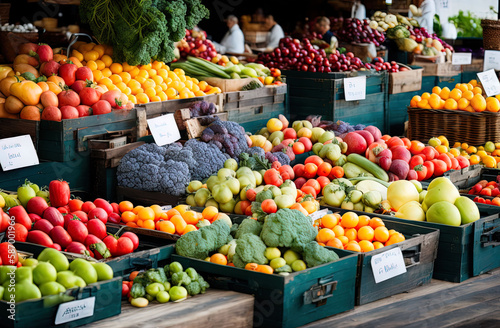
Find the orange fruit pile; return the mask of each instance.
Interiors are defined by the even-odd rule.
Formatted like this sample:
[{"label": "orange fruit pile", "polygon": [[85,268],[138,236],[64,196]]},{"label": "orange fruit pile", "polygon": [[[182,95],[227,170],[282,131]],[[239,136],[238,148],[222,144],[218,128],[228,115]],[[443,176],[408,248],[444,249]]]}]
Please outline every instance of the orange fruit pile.
[{"label": "orange fruit pile", "polygon": [[113,49],[110,46],[78,41],[72,47],[71,56],[78,59],[83,65],[91,69],[96,83],[106,91],[118,89],[127,96],[132,103],[137,104],[143,104],[151,102],[198,97],[221,92],[220,88],[211,86],[207,83],[185,75],[184,71],[180,69],[170,70],[169,66],[162,62],[154,61],[147,65],[132,66],[125,63],[117,63],[112,60]]},{"label": "orange fruit pile", "polygon": [[437,85],[432,89],[432,93],[426,92],[420,96],[416,95],[411,99],[410,106],[415,108],[428,109],[435,109],[458,110],[472,112],[481,112],[485,111],[492,112],[500,112],[500,95],[485,98],[485,94],[481,84],[476,81],[478,80],[472,80],[468,83],[459,83],[451,90],[447,87],[441,88]]},{"label": "orange fruit pile", "polygon": [[333,247],[358,252],[367,252],[397,243],[405,240],[404,235],[392,229],[390,230],[385,227],[385,223],[379,218],[375,217],[371,218],[365,215],[358,216],[355,212],[345,212],[342,216],[338,213],[328,214],[322,217],[319,224],[321,229],[317,233],[316,240],[320,245]]}]

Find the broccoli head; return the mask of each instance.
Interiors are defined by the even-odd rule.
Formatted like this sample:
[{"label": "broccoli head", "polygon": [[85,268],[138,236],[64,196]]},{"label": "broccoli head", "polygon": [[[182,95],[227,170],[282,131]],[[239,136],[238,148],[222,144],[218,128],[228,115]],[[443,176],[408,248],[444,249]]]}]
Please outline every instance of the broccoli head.
[{"label": "broccoli head", "polygon": [[228,224],[222,220],[216,220],[211,225],[203,227],[198,230],[189,232],[181,236],[177,241],[175,246],[177,254],[182,256],[200,259],[205,259],[209,253],[216,250],[227,243],[233,238],[230,235],[230,228]]},{"label": "broccoli head", "polygon": [[189,295],[192,296],[196,295],[201,293],[201,287],[199,282],[197,281],[193,281],[185,287]]},{"label": "broccoli head", "polygon": [[261,232],[263,224],[259,222],[256,220],[247,218],[242,221],[237,230],[235,236],[236,239],[240,238],[243,234],[250,233],[259,236]]},{"label": "broccoli head", "polygon": [[320,245],[316,241],[312,241],[307,243],[304,249],[303,254],[303,258],[306,263],[308,267],[313,267],[317,266],[331,262],[337,261],[340,257],[332,250],[330,250]]},{"label": "broccoli head", "polygon": [[268,216],[265,221],[260,235],[265,244],[269,247],[287,247],[297,252],[302,252],[305,246],[310,242],[314,240],[317,234],[317,230],[312,225],[310,219],[305,216],[302,212],[295,210],[285,209],[282,209]]},{"label": "broccoli head", "polygon": [[249,263],[266,264],[268,263],[268,259],[264,255],[266,248],[266,246],[259,236],[255,235],[251,233],[247,233],[242,235],[238,240],[237,238],[237,244],[233,258],[233,262],[236,267],[243,268]]}]

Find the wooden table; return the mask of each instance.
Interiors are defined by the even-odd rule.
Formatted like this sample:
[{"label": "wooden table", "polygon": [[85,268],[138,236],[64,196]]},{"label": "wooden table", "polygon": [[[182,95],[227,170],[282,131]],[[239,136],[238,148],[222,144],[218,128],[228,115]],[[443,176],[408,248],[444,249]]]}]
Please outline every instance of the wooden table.
[{"label": "wooden table", "polygon": [[99,321],[82,327],[104,328],[127,327],[139,327],[143,328],[150,327],[198,327],[196,328],[213,327],[221,328],[228,327],[234,328],[241,327],[251,327],[253,320],[253,312],[254,300],[253,296],[229,291],[225,291],[213,289],[209,289],[206,294],[191,297],[184,301],[176,303],[171,302],[163,304],[154,301],[144,308],[137,308],[132,306],[126,301],[122,301],[122,311],[120,315]]},{"label": "wooden table", "polygon": [[433,279],[430,284],[368,304],[357,306],[354,310],[311,323],[304,327],[312,328],[339,327],[345,328],[352,327],[374,327],[378,326],[386,328],[395,327],[415,328],[428,327],[500,327],[500,268],[487,273],[467,280],[461,283],[452,283]]}]

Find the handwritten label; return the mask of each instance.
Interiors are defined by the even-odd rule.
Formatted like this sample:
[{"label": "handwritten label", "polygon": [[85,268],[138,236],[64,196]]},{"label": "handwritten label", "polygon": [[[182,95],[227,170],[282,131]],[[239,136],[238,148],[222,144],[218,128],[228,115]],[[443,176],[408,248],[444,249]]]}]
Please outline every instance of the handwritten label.
[{"label": "handwritten label", "polygon": [[470,53],[464,52],[466,53],[454,53],[452,59],[452,65],[470,65],[472,62],[472,54]]},{"label": "handwritten label", "polygon": [[345,100],[348,101],[362,100],[366,98],[366,76],[357,76],[359,77],[344,78],[344,84]]},{"label": "handwritten label", "polygon": [[172,143],[180,139],[180,134],[177,125],[175,121],[174,114],[167,114],[155,118],[149,119],[147,121],[150,130],[157,145],[161,146]]},{"label": "handwritten label", "polygon": [[0,139],[0,161],[3,171],[6,171],[29,166],[37,165],[39,164],[39,160],[31,138],[28,134],[21,136],[10,138]]},{"label": "handwritten label", "polygon": [[372,256],[371,260],[371,264],[372,270],[376,284],[402,274],[406,272],[406,268],[402,252],[398,246],[394,248],[379,254]]},{"label": "handwritten label", "polygon": [[309,214],[309,218],[310,218],[313,224],[316,220],[320,219],[327,214],[328,214],[328,209],[323,209]]},{"label": "handwritten label", "polygon": [[488,97],[493,96],[500,94],[500,83],[497,75],[494,69],[490,69],[490,70],[483,72],[477,73],[478,77],[480,80],[484,89],[486,94]]},{"label": "handwritten label", "polygon": [[493,69],[500,70],[500,51],[490,50],[486,50],[484,53],[484,62],[483,71],[488,71],[486,70]]},{"label": "handwritten label", "polygon": [[55,325],[57,325],[81,319],[87,317],[93,316],[94,312],[95,301],[95,297],[90,297],[85,299],[73,301],[60,304],[56,316],[55,321]]},{"label": "handwritten label", "polygon": [[163,212],[166,212],[170,210],[171,208],[172,210],[172,206],[170,205],[164,205],[166,206],[162,206],[161,209]]}]

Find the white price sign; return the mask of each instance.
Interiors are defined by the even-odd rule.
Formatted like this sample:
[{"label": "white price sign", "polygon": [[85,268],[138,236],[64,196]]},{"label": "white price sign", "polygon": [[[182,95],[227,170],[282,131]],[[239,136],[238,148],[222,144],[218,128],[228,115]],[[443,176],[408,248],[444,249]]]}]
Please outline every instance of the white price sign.
[{"label": "white price sign", "polygon": [[178,129],[177,125],[175,121],[174,114],[167,114],[155,118],[149,119],[147,121],[150,130],[157,145],[161,146],[172,143],[180,139],[180,133]]},{"label": "white price sign", "polygon": [[406,272],[406,268],[401,250],[398,246],[394,248],[379,254],[375,255],[371,258],[371,264],[372,270],[376,284],[381,282],[402,274]]},{"label": "white price sign", "polygon": [[28,134],[21,136],[10,138],[0,139],[0,161],[3,171],[6,171],[29,166],[37,165],[39,164],[39,160],[31,138]]},{"label": "white price sign", "polygon": [[488,97],[493,96],[500,94],[500,83],[494,69],[490,69],[490,70],[483,72],[477,73],[478,77],[480,80],[484,89],[486,94]]},{"label": "white price sign", "polygon": [[325,209],[321,210],[314,212],[308,215],[313,223],[318,219],[320,219],[324,216],[328,214],[328,209]]},{"label": "white price sign", "polygon": [[344,86],[345,100],[347,101],[364,100],[366,97],[366,76],[357,76],[359,77],[344,78],[343,83],[344,81]]},{"label": "white price sign", "polygon": [[472,62],[472,54],[470,53],[465,53],[467,52],[463,53],[454,53],[452,57],[452,65],[470,65]]},{"label": "white price sign", "polygon": [[87,317],[93,316],[94,312],[95,302],[95,297],[91,297],[80,300],[73,301],[60,304],[56,316],[55,321],[55,325],[57,325],[81,319]]},{"label": "white price sign", "polygon": [[486,50],[484,53],[484,62],[483,71],[486,71],[492,69],[500,70],[500,51],[490,50]]},{"label": "white price sign", "polygon": [[162,206],[161,209],[163,212],[166,212],[170,210],[171,208],[172,210],[172,206],[170,205],[164,205],[166,206]]}]

